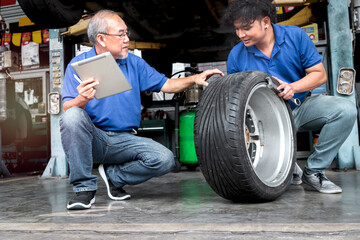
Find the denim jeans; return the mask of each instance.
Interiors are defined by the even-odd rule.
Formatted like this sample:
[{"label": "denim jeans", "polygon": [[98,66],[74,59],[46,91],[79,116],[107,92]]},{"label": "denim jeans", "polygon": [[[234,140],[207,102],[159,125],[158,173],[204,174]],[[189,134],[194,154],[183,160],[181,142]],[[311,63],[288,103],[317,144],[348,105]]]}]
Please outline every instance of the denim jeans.
[{"label": "denim jeans", "polygon": [[355,104],[345,98],[333,96],[321,95],[314,95],[306,98],[304,102],[293,110],[293,115],[297,131],[312,131],[321,130],[318,141],[315,147],[315,151],[310,155],[305,166],[304,170],[307,174],[311,174],[319,172],[324,172],[331,164],[341,146],[347,138],[352,130],[357,116],[357,110]]},{"label": "denim jeans", "polygon": [[122,187],[125,185],[133,185],[141,183],[153,177],[164,175],[172,170],[175,165],[173,153],[167,148],[149,138],[140,137],[134,135],[129,132],[118,132],[104,131],[95,127],[87,113],[82,108],[70,108],[60,117],[60,127],[62,144],[70,168],[69,181],[73,186],[74,192],[87,191],[93,191],[97,189],[97,176],[92,174],[93,163],[101,163],[106,164],[106,174],[111,182],[117,187]]}]

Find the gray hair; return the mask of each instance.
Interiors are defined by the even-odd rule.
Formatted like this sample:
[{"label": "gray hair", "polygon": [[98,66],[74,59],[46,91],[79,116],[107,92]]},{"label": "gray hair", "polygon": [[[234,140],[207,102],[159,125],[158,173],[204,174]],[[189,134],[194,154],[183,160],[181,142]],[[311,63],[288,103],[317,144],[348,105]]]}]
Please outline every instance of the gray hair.
[{"label": "gray hair", "polygon": [[107,33],[108,31],[107,17],[115,15],[119,15],[115,12],[110,10],[100,10],[93,16],[89,22],[87,29],[87,32],[90,43],[96,44],[96,36],[100,33]]}]

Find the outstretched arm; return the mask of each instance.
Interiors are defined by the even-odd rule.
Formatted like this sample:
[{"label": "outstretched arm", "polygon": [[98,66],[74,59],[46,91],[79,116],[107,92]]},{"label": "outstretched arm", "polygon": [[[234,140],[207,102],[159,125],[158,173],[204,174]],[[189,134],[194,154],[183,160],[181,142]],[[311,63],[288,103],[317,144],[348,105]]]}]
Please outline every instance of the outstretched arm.
[{"label": "outstretched arm", "polygon": [[218,74],[222,76],[224,76],[224,75],[220,70],[216,69],[210,69],[212,70],[207,70],[199,74],[193,75],[186,77],[182,78],[170,79],[167,80],[161,89],[162,92],[169,93],[175,93],[180,92],[190,87],[194,84],[203,85],[203,86],[207,86],[209,84],[205,81],[207,80],[212,76],[216,74]]}]

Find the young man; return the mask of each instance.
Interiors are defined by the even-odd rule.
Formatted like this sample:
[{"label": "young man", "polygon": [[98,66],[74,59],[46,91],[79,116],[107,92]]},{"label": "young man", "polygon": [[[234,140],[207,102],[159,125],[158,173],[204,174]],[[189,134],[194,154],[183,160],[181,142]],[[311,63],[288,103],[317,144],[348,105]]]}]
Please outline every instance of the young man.
[{"label": "young man", "polygon": [[[356,119],[356,107],[349,101],[343,98],[332,96],[320,95],[312,96],[310,91],[323,84],[327,81],[326,73],[319,54],[315,46],[305,32],[300,27],[277,25],[272,22],[276,12],[271,0],[237,0],[229,4],[223,19],[224,23],[233,24],[237,35],[241,41],[233,48],[228,57],[227,66],[228,74],[251,70],[258,70],[266,72],[274,77],[279,83],[278,91],[283,91],[277,95],[286,100],[296,97],[302,102],[300,106],[296,107],[290,102],[297,130],[302,131],[321,130],[318,142],[313,153],[308,159],[302,175],[302,181],[311,186],[322,193],[341,193],[342,189],[329,180],[325,175],[325,169],[329,167],[339,149],[350,133]],[[294,173],[302,172],[295,168]],[[301,185],[301,178],[296,182]]]},{"label": "young man", "polygon": [[[93,16],[88,26],[88,36],[94,46],[91,50],[76,57],[70,62],[66,70],[62,96],[64,112],[61,118],[60,123],[62,143],[70,169],[69,181],[73,186],[73,190],[77,194],[68,202],[67,209],[88,209],[95,201],[95,195],[97,188],[97,176],[92,174],[93,163],[100,163],[99,172],[106,184],[109,197],[114,200],[124,200],[131,197],[122,189],[126,185],[133,185],[141,183],[153,177],[163,175],[172,170],[175,164],[172,152],[165,147],[151,139],[135,136],[133,131],[139,127],[141,110],[140,91],[146,91],[180,92],[194,84],[207,85],[206,80],[214,74],[224,75],[216,69],[206,71],[200,74],[178,79],[168,79],[147,64],[143,59],[128,53],[129,39],[130,33],[124,21],[114,11],[102,10]],[[94,78],[85,79],[79,84],[75,78],[76,73],[70,64],[105,52],[110,52],[132,86],[132,90],[98,100],[94,98],[96,91],[95,87],[99,84]]]}]

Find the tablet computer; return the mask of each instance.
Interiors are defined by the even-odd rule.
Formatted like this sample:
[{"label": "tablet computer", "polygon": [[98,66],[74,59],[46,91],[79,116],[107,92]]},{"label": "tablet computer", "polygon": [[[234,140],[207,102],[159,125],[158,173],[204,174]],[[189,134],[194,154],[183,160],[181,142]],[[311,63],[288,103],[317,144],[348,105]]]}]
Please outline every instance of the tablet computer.
[{"label": "tablet computer", "polygon": [[98,99],[104,98],[112,95],[127,91],[132,89],[130,84],[117,64],[110,52],[105,52],[105,53],[97,55],[93,57],[76,62],[71,64],[71,65],[82,80],[92,77],[99,82],[99,85],[95,87],[96,91],[95,98]]}]

